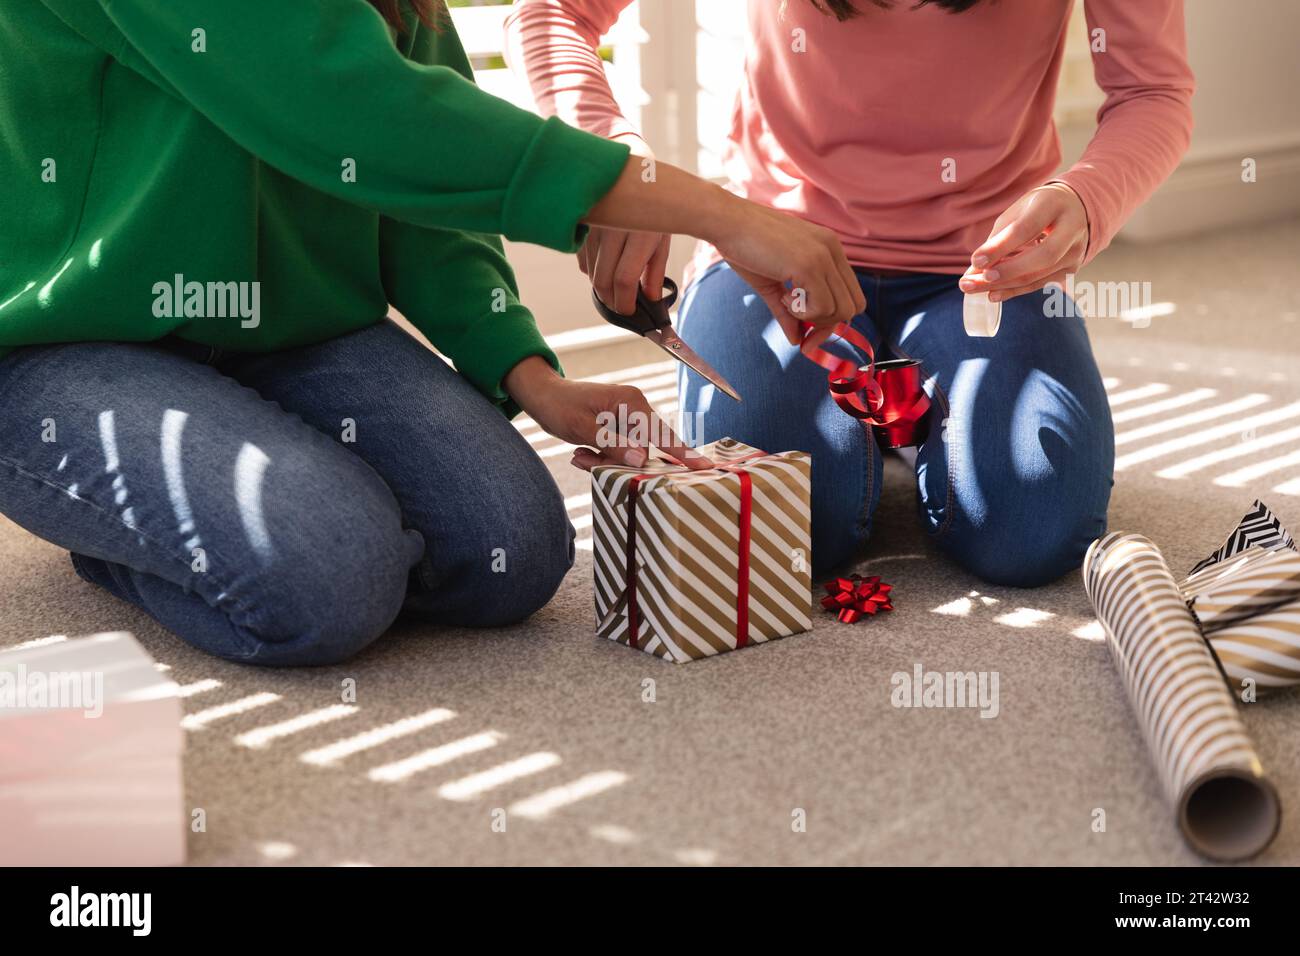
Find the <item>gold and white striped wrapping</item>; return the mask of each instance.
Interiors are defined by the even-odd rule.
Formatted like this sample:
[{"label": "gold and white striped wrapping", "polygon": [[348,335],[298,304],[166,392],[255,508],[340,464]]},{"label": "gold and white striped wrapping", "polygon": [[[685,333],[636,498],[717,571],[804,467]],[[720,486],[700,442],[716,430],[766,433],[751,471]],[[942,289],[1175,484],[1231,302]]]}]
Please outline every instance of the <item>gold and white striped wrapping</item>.
[{"label": "gold and white striped wrapping", "polygon": [[1300,553],[1289,549],[1274,550],[1252,547],[1239,554],[1221,561],[1186,579],[1180,587],[1188,603],[1204,630],[1208,631],[1254,616],[1300,597]]},{"label": "gold and white striped wrapping", "polygon": [[1275,836],[1280,820],[1280,803],[1272,783],[1267,778],[1223,677],[1161,553],[1146,537],[1130,533],[1110,533],[1092,544],[1083,562],[1084,587],[1104,628],[1112,656],[1120,673],[1183,834],[1199,852],[1218,860],[1243,860],[1263,850]]},{"label": "gold and white striped wrapping", "polygon": [[1222,560],[1189,577],[1180,587],[1232,686],[1241,687],[1247,681],[1260,688],[1277,688],[1300,684],[1300,553],[1288,548],[1277,550],[1252,547]]},{"label": "gold and white striped wrapping", "polygon": [[1239,688],[1250,682],[1258,689],[1275,689],[1300,685],[1300,598],[1256,616],[1206,633],[1206,637],[1231,684]]},{"label": "gold and white striped wrapping", "polygon": [[[740,477],[731,471],[692,472],[656,459],[641,469],[601,465],[592,471],[593,540],[597,628],[599,635],[628,645],[627,562],[628,490],[636,474],[654,474],[639,485],[636,509],[638,648],[680,664],[735,649],[737,645],[737,579],[739,564]],[[800,451],[758,457],[743,464],[752,484],[748,642],[760,643],[811,629],[810,456]],[[725,439],[698,449],[717,463],[735,462],[758,451],[742,443]]]}]

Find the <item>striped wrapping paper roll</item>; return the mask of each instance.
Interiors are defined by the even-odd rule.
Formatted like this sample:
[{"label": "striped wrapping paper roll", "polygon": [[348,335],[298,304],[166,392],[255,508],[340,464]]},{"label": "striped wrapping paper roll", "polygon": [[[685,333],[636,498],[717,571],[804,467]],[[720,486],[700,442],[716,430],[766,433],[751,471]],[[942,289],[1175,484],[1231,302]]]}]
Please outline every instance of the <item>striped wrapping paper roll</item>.
[{"label": "striped wrapping paper roll", "polygon": [[1092,544],[1083,563],[1084,587],[1106,632],[1112,656],[1125,681],[1127,692],[1182,832],[1195,849],[1213,859],[1228,861],[1248,858],[1263,850],[1274,838],[1280,823],[1280,804],[1274,785],[1267,779],[1223,677],[1161,553],[1146,537],[1130,533],[1110,533]]}]

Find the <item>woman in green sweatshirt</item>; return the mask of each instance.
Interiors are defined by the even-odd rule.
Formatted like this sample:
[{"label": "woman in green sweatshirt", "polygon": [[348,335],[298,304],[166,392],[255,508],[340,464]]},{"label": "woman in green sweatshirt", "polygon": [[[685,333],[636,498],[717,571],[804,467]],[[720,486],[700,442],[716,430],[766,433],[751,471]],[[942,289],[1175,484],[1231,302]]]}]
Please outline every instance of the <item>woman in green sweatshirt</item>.
[{"label": "woman in green sweatshirt", "polygon": [[[636,389],[566,381],[518,294],[498,236],[574,251],[591,224],[702,236],[775,297],[788,286],[806,289],[807,319],[829,327],[861,310],[861,294],[836,241],[826,231],[742,201],[662,163],[649,176],[627,148],[535,116],[479,91],[445,10],[431,0],[317,0],[287,7],[258,0],[6,0],[0,7],[0,513],[70,552],[78,574],[142,608],[195,647],[231,659],[271,665],[338,662],[377,638],[403,608],[452,625],[490,626],[520,620],[548,601],[573,560],[573,533],[555,483],[507,418],[521,408],[563,441],[597,445],[598,414],[651,415]],[[456,366],[454,370],[385,317],[391,302]],[[639,464],[647,451],[619,440],[598,450],[605,459]],[[674,440],[666,450],[698,467],[708,465]]]}]

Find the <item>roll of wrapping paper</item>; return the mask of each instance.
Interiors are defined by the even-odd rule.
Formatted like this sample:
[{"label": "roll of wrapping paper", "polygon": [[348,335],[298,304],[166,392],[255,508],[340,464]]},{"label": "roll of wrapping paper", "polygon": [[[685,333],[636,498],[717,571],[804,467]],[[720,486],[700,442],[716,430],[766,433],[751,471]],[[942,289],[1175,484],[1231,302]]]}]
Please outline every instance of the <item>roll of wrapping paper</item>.
[{"label": "roll of wrapping paper", "polygon": [[1083,562],[1084,585],[1106,633],[1108,643],[1181,831],[1196,850],[1214,860],[1233,861],[1252,857],[1269,845],[1279,828],[1281,811],[1277,792],[1266,776],[1220,669],[1205,642],[1161,553],[1148,538],[1132,533],[1110,533],[1092,544]]}]

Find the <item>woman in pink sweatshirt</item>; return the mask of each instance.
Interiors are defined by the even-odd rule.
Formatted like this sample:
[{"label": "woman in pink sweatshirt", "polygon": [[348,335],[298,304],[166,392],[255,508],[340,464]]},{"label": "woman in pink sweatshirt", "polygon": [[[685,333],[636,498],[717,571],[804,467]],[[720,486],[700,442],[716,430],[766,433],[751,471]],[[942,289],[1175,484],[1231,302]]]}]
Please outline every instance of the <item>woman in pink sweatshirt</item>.
[{"label": "woman in pink sweatshirt", "polygon": [[[1059,284],[1104,249],[1129,215],[1171,173],[1189,143],[1193,78],[1186,62],[1182,0],[1085,0],[1095,74],[1106,95],[1095,135],[1078,163],[1057,174],[1061,153],[1052,113],[1072,0],[750,0],[745,67],[723,153],[728,189],[828,228],[840,236],[869,304],[853,323],[883,357],[919,359],[934,404],[928,436],[915,455],[920,515],[935,543],[969,570],[993,583],[1034,587],[1077,567],[1089,542],[1104,531],[1115,456],[1110,412],[1082,319],[1071,309],[1061,317]],[[850,560],[866,537],[881,488],[881,452],[872,435],[832,403],[824,370],[799,355],[796,301],[785,287],[747,282],[706,247],[700,250],[679,316],[681,332],[746,398],[738,405],[692,374],[680,377],[681,411],[699,415],[703,441],[727,434],[769,450],[802,449],[813,454],[813,558],[822,569]],[[526,71],[541,110],[653,155],[613,98],[595,47],[630,0],[519,0],[507,27],[511,63]],[[578,255],[602,300],[628,312],[638,283],[657,293],[665,270],[669,236],[598,228]],[[965,293],[985,293],[1003,309],[997,337],[969,337],[962,326]]]}]

